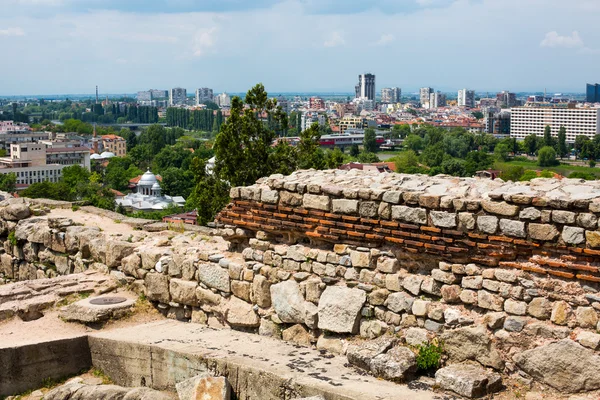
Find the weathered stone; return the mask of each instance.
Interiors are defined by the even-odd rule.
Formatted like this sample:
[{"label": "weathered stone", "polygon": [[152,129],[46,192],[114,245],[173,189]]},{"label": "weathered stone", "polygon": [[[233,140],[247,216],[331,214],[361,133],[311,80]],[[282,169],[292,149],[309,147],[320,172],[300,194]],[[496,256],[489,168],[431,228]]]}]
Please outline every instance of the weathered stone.
[{"label": "weathered stone", "polygon": [[333,337],[322,335],[318,338],[316,346],[318,350],[324,350],[334,354],[343,355],[345,354],[348,347],[346,341],[337,337]]},{"label": "weathered stone", "polygon": [[519,211],[519,207],[514,205],[509,204],[505,202],[499,202],[487,200],[483,200],[481,203],[482,208],[487,212],[504,216],[516,216]]},{"label": "weathered stone", "polygon": [[504,282],[512,283],[516,282],[518,277],[518,273],[517,271],[502,269],[497,269],[495,270],[494,271],[494,275],[497,280]]},{"label": "weathered stone", "polygon": [[460,297],[462,290],[460,286],[458,285],[443,285],[441,288],[441,295],[443,299],[446,303],[456,303],[460,302]]},{"label": "weathered stone", "polygon": [[550,319],[554,323],[558,325],[567,325],[573,314],[572,309],[569,304],[564,301],[556,301],[553,306]]},{"label": "weathered stone", "polygon": [[466,290],[462,290],[459,297],[461,302],[467,304],[471,304],[476,305],[478,302],[478,296],[476,291],[468,289],[464,289]]},{"label": "weathered stone", "polygon": [[483,396],[500,390],[502,386],[499,374],[491,374],[483,368],[470,364],[457,364],[446,367],[437,370],[435,376],[437,386],[444,390],[448,390],[468,398],[474,398]]},{"label": "weathered stone", "polygon": [[255,275],[252,285],[252,299],[254,303],[263,308],[267,308],[271,306],[271,300],[270,287],[271,285],[267,278],[261,275]]},{"label": "weathered stone", "polygon": [[350,256],[353,267],[358,268],[373,268],[372,261],[372,257],[370,252],[355,251],[351,251]]},{"label": "weathered stone", "polygon": [[598,350],[600,347],[600,334],[594,333],[587,331],[582,331],[577,334],[576,341],[582,345],[593,350]]},{"label": "weathered stone", "polygon": [[407,293],[403,292],[396,292],[389,295],[385,303],[385,306],[392,311],[397,313],[410,311],[414,302],[414,298]]},{"label": "weathered stone", "polygon": [[196,295],[197,283],[192,281],[187,281],[179,279],[172,278],[169,283],[169,290],[173,301],[182,304],[193,306],[199,305]]},{"label": "weathered stone", "polygon": [[481,276],[467,276],[462,278],[461,285],[464,288],[477,290],[482,289],[483,279]]},{"label": "weathered stone", "polygon": [[383,305],[385,302],[387,298],[390,293],[389,290],[385,289],[379,289],[372,291],[368,296],[368,300],[369,304],[374,305]]},{"label": "weathered stone", "polygon": [[323,196],[311,194],[303,194],[303,202],[302,204],[304,208],[314,209],[324,211],[330,211],[331,203],[331,199],[327,196]]},{"label": "weathered stone", "polygon": [[332,202],[332,210],[334,213],[349,214],[356,214],[358,211],[358,200],[338,199],[334,199]]},{"label": "weathered stone", "polygon": [[477,217],[477,226],[479,230],[485,233],[492,234],[496,233],[498,226],[498,218],[494,216],[484,216],[486,215]]},{"label": "weathered stone", "polygon": [[421,286],[423,281],[423,277],[416,275],[408,275],[402,280],[402,284],[403,288],[412,294],[416,296],[418,296],[421,290]]},{"label": "weathered stone", "polygon": [[300,291],[298,283],[292,280],[281,282],[270,287],[271,301],[277,315],[284,323],[304,323],[305,317],[305,301]]},{"label": "weathered stone", "polygon": [[436,333],[438,333],[442,331],[443,326],[442,324],[429,319],[425,320],[424,325],[423,325],[426,330]]},{"label": "weathered stone", "polygon": [[377,261],[377,270],[381,272],[386,273],[393,274],[397,272],[399,268],[399,263],[398,259],[389,257],[379,257]]},{"label": "weathered stone", "polygon": [[452,228],[456,227],[456,214],[442,211],[431,211],[430,214],[433,225],[444,228]]},{"label": "weathered stone", "polygon": [[520,213],[519,216],[520,219],[535,220],[540,219],[541,217],[541,211],[533,207],[523,209]]},{"label": "weathered stone", "polygon": [[431,272],[431,277],[435,280],[444,283],[448,284],[452,284],[457,283],[458,279],[454,274],[450,272],[446,272],[439,269],[433,269]]},{"label": "weathered stone", "polygon": [[231,290],[232,294],[247,302],[251,302],[251,291],[252,283],[248,282],[238,281],[231,281]]},{"label": "weathered stone", "polygon": [[400,382],[405,381],[407,377],[415,373],[417,368],[416,357],[412,351],[406,347],[397,346],[382,354],[377,355],[370,361],[370,371],[376,376],[389,380]]},{"label": "weathered stone", "polygon": [[369,339],[374,339],[382,335],[387,331],[388,325],[384,322],[377,320],[361,320],[359,332],[361,337]]},{"label": "weathered stone", "polygon": [[282,331],[282,340],[306,346],[310,346],[311,342],[311,337],[310,335],[304,326],[300,324],[296,324],[289,328]]},{"label": "weathered stone", "polygon": [[592,307],[578,307],[575,312],[576,320],[579,326],[583,328],[593,328],[595,329],[598,323],[598,316],[596,310]]},{"label": "weathered stone", "polygon": [[276,204],[279,200],[279,192],[276,190],[263,189],[261,191],[261,202],[271,204]]},{"label": "weathered stone", "polygon": [[230,278],[228,270],[221,267],[215,264],[198,264],[198,277],[199,281],[212,288],[225,292],[230,292]]},{"label": "weathered stone", "polygon": [[320,297],[318,316],[319,320],[318,325],[319,329],[323,329],[331,332],[340,333],[356,333],[358,326],[360,316],[360,312],[366,299],[366,295],[364,291],[355,288],[351,289],[346,287],[336,286],[328,286]]},{"label": "weathered stone", "polygon": [[395,341],[392,337],[387,336],[383,336],[374,340],[355,345],[349,345],[346,354],[349,363],[365,370],[370,370],[371,360],[378,355],[386,352],[394,345]]},{"label": "weathered stone", "polygon": [[235,327],[258,327],[260,324],[260,320],[258,316],[254,311],[252,305],[234,296],[231,296],[227,304],[226,311],[226,319],[229,324]]},{"label": "weathered stone", "polygon": [[484,321],[489,328],[493,330],[503,327],[506,318],[506,314],[503,312],[489,312],[491,313],[486,313],[484,317]]},{"label": "weathered stone", "polygon": [[527,313],[532,316],[538,319],[545,320],[550,318],[552,311],[552,304],[549,300],[544,297],[537,297],[532,299],[529,304],[527,309]]},{"label": "weathered stone", "polygon": [[516,317],[507,317],[505,320],[503,327],[505,331],[512,332],[521,332],[526,324],[526,320],[524,318]]},{"label": "weathered stone", "polygon": [[507,299],[504,303],[504,309],[507,313],[515,315],[525,315],[527,311],[527,303],[526,303],[522,301],[516,301],[512,299]]},{"label": "weathered stone", "polygon": [[289,192],[287,191],[280,191],[279,194],[280,198],[280,202],[285,205],[294,206],[298,206],[302,205],[302,202],[303,198],[301,194]]},{"label": "weathered stone", "polygon": [[570,244],[580,244],[585,242],[585,234],[584,236],[585,231],[583,228],[568,226],[564,226],[562,233],[562,238],[565,243]]},{"label": "weathered stone", "polygon": [[402,193],[398,191],[385,191],[383,195],[382,200],[385,202],[389,203],[396,204],[400,203]]},{"label": "weathered stone", "polygon": [[23,202],[15,202],[5,207],[0,209],[0,217],[5,220],[10,221],[17,221],[30,217],[31,213],[28,205]]},{"label": "weathered stone", "polygon": [[478,293],[478,305],[479,307],[496,311],[502,311],[503,309],[504,299],[500,296],[490,293],[484,290],[480,290]]},{"label": "weathered stone", "polygon": [[431,277],[429,276],[425,276],[421,285],[421,291],[430,294],[437,296],[441,296],[441,287],[442,285]]},{"label": "weathered stone", "polygon": [[476,221],[474,216],[472,213],[462,212],[458,214],[458,218],[459,222],[458,228],[464,230],[473,230],[475,227]]},{"label": "weathered stone", "polygon": [[468,360],[473,360],[477,361],[483,365],[498,369],[502,369],[504,365],[500,355],[495,349],[484,325],[476,327],[471,327],[459,328],[449,331],[444,332],[441,337],[444,344],[444,348],[452,362],[460,362]]},{"label": "weathered stone", "polygon": [[561,224],[574,224],[576,215],[574,212],[561,210],[554,210],[552,213],[552,221]]},{"label": "weathered stone", "polygon": [[196,289],[196,297],[198,300],[199,305],[203,306],[204,305],[216,306],[220,304],[223,298],[219,294],[214,293],[210,290],[197,286]]},{"label": "weathered stone", "polygon": [[600,247],[600,231],[591,231],[587,230],[585,233],[587,242],[590,247],[596,248]]},{"label": "weathered stone", "polygon": [[359,211],[358,209],[359,214],[361,217],[370,218],[374,218],[377,216],[378,210],[378,203],[371,201],[362,201],[359,205]]},{"label": "weathered stone", "polygon": [[146,296],[151,300],[158,301],[162,303],[169,303],[170,299],[168,277],[165,275],[157,273],[149,273],[145,276]]},{"label": "weathered stone", "polygon": [[270,320],[265,319],[261,319],[259,329],[259,335],[264,336],[277,338],[281,338],[282,332],[281,334],[281,329],[279,325]]},{"label": "weathered stone", "polygon": [[544,224],[530,223],[528,227],[529,236],[533,239],[537,240],[550,241],[554,240],[559,234],[557,228],[553,225],[548,224]]},{"label": "weathered stone", "polygon": [[526,237],[525,227],[525,223],[521,221],[512,220],[508,219],[501,219],[499,223],[500,229],[503,234],[508,236],[517,237],[521,238]]},{"label": "weathered stone", "polygon": [[427,213],[425,209],[405,206],[392,206],[392,218],[394,219],[412,223],[421,224],[427,224]]},{"label": "weathered stone", "polygon": [[595,214],[587,213],[580,213],[577,217],[577,224],[587,229],[596,229],[598,226],[598,219]]},{"label": "weathered stone", "polygon": [[411,346],[417,346],[426,344],[429,342],[427,330],[420,328],[409,328],[406,332],[404,338],[407,344]]},{"label": "weathered stone", "polygon": [[215,400],[229,400],[231,397],[231,388],[226,378],[224,377],[213,377],[207,374],[201,374],[176,384],[176,388],[179,399],[192,399]]},{"label": "weathered stone", "polygon": [[534,378],[560,391],[570,393],[600,389],[600,376],[597,372],[600,367],[600,356],[596,355],[593,351],[582,346],[569,339],[564,339],[560,341],[515,354],[513,359],[518,367]]}]

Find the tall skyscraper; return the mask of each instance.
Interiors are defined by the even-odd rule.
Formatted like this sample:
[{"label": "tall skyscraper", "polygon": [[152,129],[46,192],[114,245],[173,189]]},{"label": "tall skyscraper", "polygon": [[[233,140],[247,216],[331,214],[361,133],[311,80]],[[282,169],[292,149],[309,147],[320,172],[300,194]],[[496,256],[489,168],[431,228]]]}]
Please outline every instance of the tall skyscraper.
[{"label": "tall skyscraper", "polygon": [[430,97],[431,94],[435,92],[434,91],[433,88],[427,87],[420,89],[420,100],[421,106],[423,106],[427,103],[429,103]]},{"label": "tall skyscraper", "polygon": [[458,106],[470,108],[473,108],[475,105],[475,92],[472,90],[462,89],[458,91]]},{"label": "tall skyscraper", "polygon": [[391,88],[383,88],[381,91],[381,98],[383,103],[399,103],[401,98],[401,88],[395,87]]},{"label": "tall skyscraper", "polygon": [[516,98],[516,94],[506,91],[502,91],[496,95],[497,102],[500,107],[513,107],[517,105],[518,103]]},{"label": "tall skyscraper", "polygon": [[196,105],[198,105],[208,101],[213,101],[213,90],[209,88],[200,88],[196,89]]},{"label": "tall skyscraper", "polygon": [[183,88],[174,88],[169,90],[169,105],[173,106],[174,105],[182,105],[186,103],[187,97],[187,90]]},{"label": "tall skyscraper", "polygon": [[600,102],[600,84],[587,84],[586,87],[586,101],[591,103],[595,103]]},{"label": "tall skyscraper", "polygon": [[437,108],[446,106],[446,95],[438,91],[439,92],[431,93],[430,95],[429,104],[429,108]]},{"label": "tall skyscraper", "polygon": [[359,75],[359,79],[358,83],[355,87],[355,98],[365,98],[369,100],[375,100],[375,92],[376,94],[375,85],[375,74],[366,73]]}]

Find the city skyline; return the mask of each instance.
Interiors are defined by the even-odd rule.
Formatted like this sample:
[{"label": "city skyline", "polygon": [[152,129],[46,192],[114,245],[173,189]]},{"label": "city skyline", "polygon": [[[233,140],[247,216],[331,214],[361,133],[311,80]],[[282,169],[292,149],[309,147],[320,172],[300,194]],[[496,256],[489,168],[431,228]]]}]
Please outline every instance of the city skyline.
[{"label": "city skyline", "polygon": [[[594,28],[600,9],[600,4],[590,0],[575,0],[567,4],[559,0],[507,0],[500,2],[488,0],[421,0],[364,2],[320,1],[284,1],[266,0],[249,3],[234,0],[197,2],[186,0],[127,1],[102,0],[6,0],[0,20],[0,44],[13,60],[0,66],[0,76],[9,77],[0,87],[0,95],[85,93],[96,83],[107,93],[133,93],[148,87],[212,87],[219,91],[243,92],[259,81],[272,92],[352,92],[358,70],[377,74],[378,87],[400,87],[410,92],[427,85],[443,92],[450,92],[466,87],[479,91],[539,91],[551,86],[553,92],[584,92],[585,83],[600,80],[594,66],[600,61],[600,33]],[[501,61],[486,58],[490,51],[502,56]],[[427,26],[436,26],[436,36],[422,29]],[[493,27],[511,26],[498,35]],[[539,19],[540,7],[544,8],[544,20]]]}]

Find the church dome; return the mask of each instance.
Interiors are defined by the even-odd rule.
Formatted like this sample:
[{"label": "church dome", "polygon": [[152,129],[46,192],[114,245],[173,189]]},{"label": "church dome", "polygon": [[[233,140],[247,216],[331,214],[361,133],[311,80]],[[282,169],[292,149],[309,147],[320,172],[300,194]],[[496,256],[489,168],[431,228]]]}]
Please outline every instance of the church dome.
[{"label": "church dome", "polygon": [[91,155],[90,158],[91,159],[95,160],[103,158],[98,154],[95,153]]},{"label": "church dome", "polygon": [[161,188],[158,182],[155,182],[152,186],[152,190],[161,190]]},{"label": "church dome", "polygon": [[147,170],[142,176],[139,181],[138,185],[145,186],[152,186],[157,183],[158,183],[156,176],[149,170]]},{"label": "church dome", "polygon": [[103,159],[115,157],[115,154],[111,152],[106,151],[100,154],[101,158],[105,158]]}]

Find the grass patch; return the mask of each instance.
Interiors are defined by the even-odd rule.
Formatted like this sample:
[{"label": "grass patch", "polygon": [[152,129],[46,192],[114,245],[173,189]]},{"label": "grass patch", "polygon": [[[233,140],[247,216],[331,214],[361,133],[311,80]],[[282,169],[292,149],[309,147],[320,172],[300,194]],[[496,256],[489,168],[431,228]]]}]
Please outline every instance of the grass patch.
[{"label": "grass patch", "polygon": [[17,241],[15,233],[15,231],[10,231],[8,235],[8,238],[9,242],[13,247],[17,245]]},{"label": "grass patch", "polygon": [[528,160],[521,157],[517,159],[505,162],[496,162],[492,168],[504,171],[512,167],[522,167],[526,170],[548,170],[562,175],[567,177],[574,172],[584,173],[593,175],[596,179],[600,178],[600,168],[592,168],[588,166],[574,165],[567,163],[562,163],[556,166],[546,167],[540,167],[537,162],[533,160]]},{"label": "grass patch", "polygon": [[81,207],[77,204],[73,204],[71,207],[72,211],[78,211],[80,208]]},{"label": "grass patch", "polygon": [[91,368],[90,373],[95,377],[102,379],[102,384],[105,385],[111,384],[113,383],[112,379],[105,374],[101,369],[96,368]]}]

